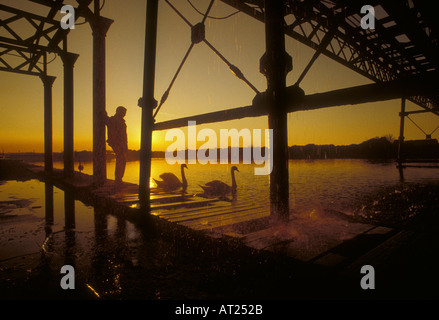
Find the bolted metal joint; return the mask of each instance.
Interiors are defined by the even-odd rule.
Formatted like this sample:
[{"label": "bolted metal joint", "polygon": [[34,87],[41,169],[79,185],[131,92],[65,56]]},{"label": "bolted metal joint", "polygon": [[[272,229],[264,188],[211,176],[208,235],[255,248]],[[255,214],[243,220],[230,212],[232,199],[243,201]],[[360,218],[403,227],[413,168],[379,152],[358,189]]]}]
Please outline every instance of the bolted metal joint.
[{"label": "bolted metal joint", "polygon": [[[283,55],[285,70],[285,75],[292,71],[293,69],[293,63],[292,58],[285,50]],[[263,75],[267,77],[268,76],[267,72],[269,65],[269,60],[266,53],[264,53],[260,60],[260,71]]]},{"label": "bolted metal joint", "polygon": [[205,26],[203,23],[199,23],[191,27],[191,39],[192,43],[196,44],[201,42],[205,40]]},{"label": "bolted metal joint", "polygon": [[154,99],[148,104],[143,97],[142,97],[138,99],[138,106],[143,109],[144,108],[152,106],[153,110],[154,109],[157,107],[158,103],[158,101]]}]

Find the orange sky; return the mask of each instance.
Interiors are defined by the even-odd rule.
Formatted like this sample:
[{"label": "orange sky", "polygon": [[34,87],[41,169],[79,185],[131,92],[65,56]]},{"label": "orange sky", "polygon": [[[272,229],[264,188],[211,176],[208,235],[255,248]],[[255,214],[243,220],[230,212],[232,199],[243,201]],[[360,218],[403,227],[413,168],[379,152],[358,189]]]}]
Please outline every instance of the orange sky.
[{"label": "orange sky", "polygon": [[[107,0],[101,15],[115,20],[107,35],[107,112],[112,115],[118,105],[124,105],[129,110],[126,117],[130,149],[140,149],[140,108],[136,106],[138,98],[142,95],[145,10],[145,0],[118,1]],[[254,92],[232,74],[224,63],[201,42],[193,50],[175,83],[168,99],[157,116],[157,122],[196,114],[249,105],[254,97]],[[293,113],[289,117],[289,145],[304,145],[309,143],[342,145],[356,143],[378,136],[391,134],[396,138],[399,134],[399,120],[400,100]],[[10,152],[43,151],[43,86],[39,77],[0,72],[0,152]],[[261,91],[266,90],[266,79],[259,71],[259,60],[264,52],[264,25],[244,14],[240,13],[226,20],[208,19],[206,23],[206,37],[224,56],[241,69],[250,82]],[[90,27],[86,24],[77,26],[69,35],[69,51],[81,54],[75,65],[75,150],[92,150],[92,37]],[[164,1],[160,1],[155,96],[158,101],[169,84],[183,56],[190,44],[190,29],[170,8]],[[367,79],[321,55],[301,84],[306,94],[319,92],[370,83]],[[49,67],[49,74],[57,77],[53,89],[53,128],[54,152],[62,151],[63,121],[63,95],[62,64],[59,56]],[[286,49],[293,59],[294,70],[288,74],[287,85],[293,84],[313,54],[312,50],[292,39],[286,38]],[[267,117],[261,117],[199,126],[198,130],[207,127],[217,130],[224,128],[267,129]],[[431,132],[438,124],[438,118],[430,114],[411,116],[426,132]],[[201,20],[201,16],[192,9],[186,1],[172,0],[173,4],[194,24]],[[164,150],[172,142],[164,142],[165,131],[153,133],[153,150]],[[212,16],[224,16],[236,10],[216,0],[211,12]],[[424,134],[407,120],[405,138],[410,139],[424,139]],[[208,6],[209,0],[192,0],[202,12]],[[408,102],[407,110],[415,110],[420,108]],[[14,6],[14,0],[1,0],[4,4]],[[432,137],[437,138],[439,130]]]}]

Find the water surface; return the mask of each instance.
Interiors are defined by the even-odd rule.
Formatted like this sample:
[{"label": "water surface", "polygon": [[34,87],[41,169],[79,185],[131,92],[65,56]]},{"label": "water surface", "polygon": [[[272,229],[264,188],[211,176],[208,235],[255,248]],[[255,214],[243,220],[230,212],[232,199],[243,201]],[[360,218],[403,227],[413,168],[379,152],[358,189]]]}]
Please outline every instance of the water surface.
[{"label": "water surface", "polygon": [[[336,159],[332,160],[289,160],[289,179],[290,207],[293,211],[305,213],[329,208],[346,212],[352,212],[365,196],[376,193],[393,186],[401,188],[405,185],[432,183],[439,181],[439,170],[435,169],[413,168],[404,169],[404,178],[403,182],[394,162],[390,161],[374,162],[355,159]],[[237,164],[239,170],[236,174],[238,193],[238,201],[269,204],[269,176],[260,176],[254,175],[254,164]],[[188,183],[188,192],[195,194],[203,192],[200,186],[211,180],[221,180],[231,185],[231,179],[230,170],[233,164],[212,164],[198,165],[189,165],[185,173]],[[168,165],[164,159],[152,159],[151,178],[160,179],[159,175],[164,172],[172,172],[181,178],[179,165]],[[139,168],[139,161],[127,162],[124,181],[138,184]],[[107,178],[114,179],[114,160],[107,163]],[[85,163],[83,172],[92,174],[92,163]],[[55,163],[56,167],[62,168],[62,163]],[[150,187],[156,187],[155,183],[151,180]]]},{"label": "water surface", "polygon": [[[81,298],[150,299],[166,299],[228,297],[251,297],[254,293],[274,292],[263,288],[272,286],[273,280],[266,277],[268,270],[261,261],[250,261],[248,257],[215,256],[213,260],[205,259],[193,246],[183,247],[181,241],[168,241],[159,234],[150,233],[121,218],[114,217],[99,209],[84,205],[66,192],[37,180],[22,181],[3,181],[0,187],[0,297],[40,297],[69,297],[69,293]],[[419,208],[426,204],[438,203],[439,190],[438,186],[439,170],[413,168],[405,169],[403,181],[393,162],[374,163],[362,160],[295,160],[289,162],[290,203],[291,215],[311,216],[329,210],[337,210],[348,214],[364,206],[371,205],[373,215],[386,214],[400,216],[401,202],[406,201],[406,209]],[[269,176],[255,176],[253,165],[238,164],[239,171],[236,175],[238,190],[237,202],[269,205]],[[196,194],[202,191],[199,185],[215,179],[231,183],[230,171],[231,165],[189,165],[186,174],[189,185],[188,192]],[[60,268],[66,264],[74,265],[77,273],[78,287],[74,292],[64,292],[59,288]],[[297,283],[291,284],[288,265],[281,282],[277,284],[278,296],[285,297],[294,294],[302,296],[306,288],[312,288],[307,281],[304,287],[296,292],[290,288],[297,288]],[[159,158],[152,161],[152,177],[158,178],[161,172],[173,172],[180,177],[179,165],[170,165]],[[128,162],[124,181],[138,183],[139,162]],[[108,163],[108,178],[113,179],[114,161]],[[84,163],[84,173],[92,174],[92,163]],[[315,230],[330,227],[323,223],[316,223]],[[45,198],[53,199],[53,207],[46,206]],[[428,192],[431,185],[436,186],[435,193]],[[55,168],[62,168],[62,163],[55,163]]]}]

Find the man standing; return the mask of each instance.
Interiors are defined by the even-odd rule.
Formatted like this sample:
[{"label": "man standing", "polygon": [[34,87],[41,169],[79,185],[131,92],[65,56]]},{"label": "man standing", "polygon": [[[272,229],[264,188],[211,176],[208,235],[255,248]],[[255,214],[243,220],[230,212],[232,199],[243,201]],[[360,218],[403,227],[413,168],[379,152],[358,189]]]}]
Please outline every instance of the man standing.
[{"label": "man standing", "polygon": [[127,110],[124,106],[119,106],[116,110],[115,115],[111,117],[106,116],[106,123],[108,130],[108,137],[107,141],[109,145],[113,150],[116,155],[115,178],[115,182],[116,186],[121,186],[124,173],[126,165],[126,160],[128,148],[127,143],[127,127],[124,118],[126,114]]}]

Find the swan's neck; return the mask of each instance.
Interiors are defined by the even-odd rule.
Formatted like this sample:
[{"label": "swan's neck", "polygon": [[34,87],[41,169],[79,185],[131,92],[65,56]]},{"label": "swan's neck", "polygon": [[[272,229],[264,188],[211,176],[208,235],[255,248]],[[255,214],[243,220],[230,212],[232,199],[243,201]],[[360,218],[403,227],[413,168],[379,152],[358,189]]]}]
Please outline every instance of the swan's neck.
[{"label": "swan's neck", "polygon": [[235,171],[233,170],[231,171],[232,181],[232,190],[235,191],[236,191],[237,187],[236,181],[235,178]]},{"label": "swan's neck", "polygon": [[187,182],[184,171],[184,167],[181,167],[181,169],[182,183],[184,188],[187,187]]}]

